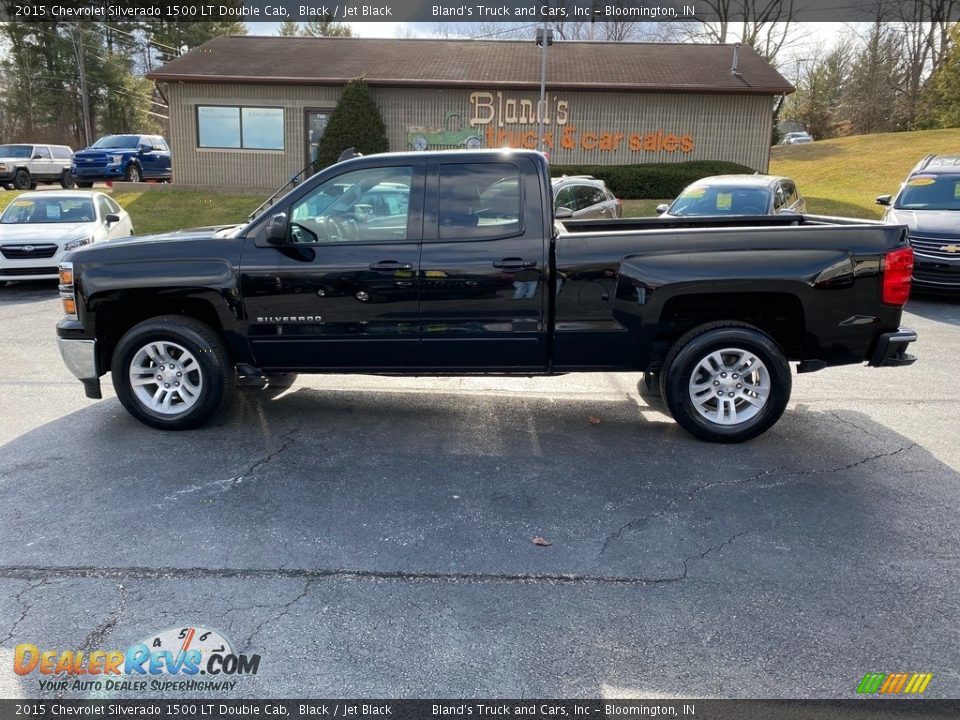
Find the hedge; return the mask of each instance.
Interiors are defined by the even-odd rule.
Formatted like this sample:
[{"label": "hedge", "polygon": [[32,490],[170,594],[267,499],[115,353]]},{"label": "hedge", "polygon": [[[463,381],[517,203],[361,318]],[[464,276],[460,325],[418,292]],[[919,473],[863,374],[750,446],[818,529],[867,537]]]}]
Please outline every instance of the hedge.
[{"label": "hedge", "polygon": [[663,199],[676,197],[689,184],[704,177],[723,174],[753,174],[754,170],[740,164],[723,161],[692,161],[679,163],[620,165],[551,165],[551,176],[556,177],[563,175],[590,175],[605,182],[611,191],[620,199]]}]

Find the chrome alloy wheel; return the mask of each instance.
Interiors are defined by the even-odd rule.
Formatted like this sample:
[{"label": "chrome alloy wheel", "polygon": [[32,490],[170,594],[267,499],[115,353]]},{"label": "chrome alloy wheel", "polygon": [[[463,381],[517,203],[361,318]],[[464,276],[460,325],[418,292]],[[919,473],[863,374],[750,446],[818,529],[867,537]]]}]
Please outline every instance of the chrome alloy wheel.
[{"label": "chrome alloy wheel", "polygon": [[691,401],[701,416],[713,423],[729,426],[745,422],[756,416],[766,404],[771,388],[771,379],[769,371],[759,357],[748,351],[736,348],[727,348],[712,352],[700,360],[690,377],[689,394]]},{"label": "chrome alloy wheel", "polygon": [[184,346],[168,341],[154,341],[140,348],[135,354],[129,368],[129,383],[140,403],[151,411],[169,416],[179,415],[189,410],[199,400],[203,387],[203,377],[197,359]]}]

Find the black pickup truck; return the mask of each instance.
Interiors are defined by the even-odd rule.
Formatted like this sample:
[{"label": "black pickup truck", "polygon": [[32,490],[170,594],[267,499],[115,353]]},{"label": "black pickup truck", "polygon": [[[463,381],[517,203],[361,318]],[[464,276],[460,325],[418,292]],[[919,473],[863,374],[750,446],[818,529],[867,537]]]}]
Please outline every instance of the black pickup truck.
[{"label": "black pickup truck", "polygon": [[68,367],[83,383],[88,397],[101,398],[99,378],[109,370],[120,402],[140,421],[160,429],[192,428],[211,418],[240,376],[283,387],[299,373],[544,375],[586,371],[646,371],[675,420],[695,436],[709,441],[740,442],[766,431],[784,412],[791,389],[791,360],[801,373],[841,364],[908,365],[915,359],[904,351],[917,335],[898,326],[909,292],[913,257],[903,227],[812,216],[574,221],[555,219],[547,160],[537,152],[482,150],[373,155],[340,162],[313,176],[245,226],[187,231],[88,246],[70,255],[60,268],[65,318],[58,324],[59,348]]}]

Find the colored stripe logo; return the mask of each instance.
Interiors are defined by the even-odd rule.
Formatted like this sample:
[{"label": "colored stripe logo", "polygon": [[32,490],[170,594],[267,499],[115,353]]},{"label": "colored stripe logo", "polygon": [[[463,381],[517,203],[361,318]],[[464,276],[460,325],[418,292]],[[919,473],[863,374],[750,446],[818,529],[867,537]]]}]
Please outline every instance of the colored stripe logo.
[{"label": "colored stripe logo", "polygon": [[921,694],[925,691],[933,676],[931,673],[866,673],[856,690],[858,694]]}]

